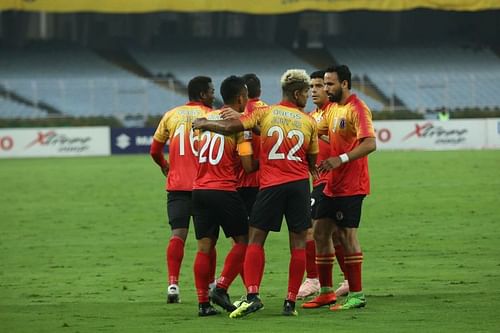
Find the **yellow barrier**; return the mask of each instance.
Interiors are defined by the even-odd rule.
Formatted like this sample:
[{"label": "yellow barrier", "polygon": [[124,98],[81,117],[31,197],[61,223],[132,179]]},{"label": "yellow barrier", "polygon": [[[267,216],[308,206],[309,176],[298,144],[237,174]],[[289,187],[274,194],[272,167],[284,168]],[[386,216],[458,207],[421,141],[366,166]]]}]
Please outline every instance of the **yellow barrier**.
[{"label": "yellow barrier", "polygon": [[244,1],[222,0],[192,0],[188,1],[180,0],[175,1],[161,0],[0,0],[0,10],[42,11],[51,12],[93,12],[116,13],[141,13],[161,11],[194,12],[204,12],[227,11],[254,14],[277,14],[297,12],[306,10],[329,11],[362,10],[395,11],[408,10],[418,8],[424,8],[441,10],[472,11],[500,9],[500,0],[264,0]]}]

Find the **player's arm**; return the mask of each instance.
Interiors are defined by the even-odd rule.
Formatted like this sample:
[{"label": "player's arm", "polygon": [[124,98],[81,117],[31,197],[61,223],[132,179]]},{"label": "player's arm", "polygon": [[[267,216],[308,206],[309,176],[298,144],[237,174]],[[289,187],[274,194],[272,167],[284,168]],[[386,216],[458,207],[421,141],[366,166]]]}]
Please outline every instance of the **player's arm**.
[{"label": "player's arm", "polygon": [[249,155],[245,156],[240,156],[242,166],[246,173],[251,173],[258,170],[259,168],[259,161],[254,159],[252,155]]},{"label": "player's arm", "polygon": [[[231,108],[224,108],[222,109],[221,110],[221,115],[222,119],[226,120],[229,119],[240,119],[240,118],[243,114],[238,112]],[[260,127],[257,123],[252,129],[252,132],[258,135],[260,135]]]},{"label": "player's arm", "polygon": [[317,154],[307,154],[306,156],[308,164],[309,171],[311,175],[312,175],[314,179],[319,179],[320,177],[319,172],[316,166],[317,156],[319,154],[315,153]]},{"label": "player's arm", "polygon": [[317,125],[314,120],[311,123],[311,132],[310,141],[306,157],[310,174],[312,175],[314,179],[319,179],[320,177],[318,169],[316,165],[317,158],[319,151],[318,135],[317,131],[318,131]]},{"label": "player's arm", "polygon": [[319,166],[319,171],[324,172],[329,171],[336,168],[345,163],[347,163],[366,156],[372,152],[376,150],[376,141],[374,137],[368,137],[360,139],[360,144],[355,148],[349,152],[344,153],[338,156],[334,156],[327,159],[322,162]]},{"label": "player's arm", "polygon": [[169,164],[166,160],[164,156],[163,149],[169,137],[169,132],[167,124],[172,113],[167,111],[163,117],[160,122],[155,132],[153,137],[153,141],[150,148],[150,154],[156,164],[160,166],[162,173],[167,176],[169,169]]},{"label": "player's arm", "polygon": [[160,166],[162,172],[166,177],[168,174],[169,168],[169,164],[166,160],[164,156],[163,149],[165,145],[165,142],[162,142],[155,139],[154,138],[150,148],[150,154],[155,163]]},{"label": "player's arm", "polygon": [[199,118],[194,120],[193,125],[193,129],[200,129],[223,134],[234,133],[245,130],[244,129],[243,125],[239,119],[217,120],[209,120],[205,118]]},{"label": "player's arm", "polygon": [[243,140],[243,136],[240,132],[237,136],[238,146],[237,150],[241,160],[242,166],[246,173],[250,173],[258,170],[259,166],[259,162],[253,158],[253,151],[252,147],[251,140]]}]

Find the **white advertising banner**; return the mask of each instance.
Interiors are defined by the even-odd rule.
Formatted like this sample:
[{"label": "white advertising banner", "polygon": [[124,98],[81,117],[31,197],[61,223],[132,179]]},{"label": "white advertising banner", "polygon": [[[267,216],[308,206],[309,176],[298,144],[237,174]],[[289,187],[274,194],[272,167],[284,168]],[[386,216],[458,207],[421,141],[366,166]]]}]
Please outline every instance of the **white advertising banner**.
[{"label": "white advertising banner", "polygon": [[110,132],[109,127],[76,127],[74,128],[34,128],[0,129],[0,158],[25,157],[58,157],[81,156],[103,156],[110,155]]},{"label": "white advertising banner", "polygon": [[487,148],[500,148],[500,118],[495,118],[493,119],[487,119]]},{"label": "white advertising banner", "polygon": [[[498,134],[496,138],[496,143],[488,140],[488,133],[494,129],[488,130],[488,119],[458,119],[447,121],[415,120],[393,121],[374,121],[377,138],[377,149],[418,150],[443,150],[474,149],[493,148],[500,147]],[[497,126],[497,118],[494,123],[491,127]]]}]

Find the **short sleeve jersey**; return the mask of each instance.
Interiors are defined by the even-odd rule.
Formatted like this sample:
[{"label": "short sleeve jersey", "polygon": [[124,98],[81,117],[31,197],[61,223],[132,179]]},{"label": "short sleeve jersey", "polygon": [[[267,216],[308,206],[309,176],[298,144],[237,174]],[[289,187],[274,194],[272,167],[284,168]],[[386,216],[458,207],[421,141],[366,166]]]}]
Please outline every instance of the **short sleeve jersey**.
[{"label": "short sleeve jersey", "polygon": [[204,117],[211,109],[198,102],[190,102],[185,105],[177,107],[166,112],[160,122],[154,134],[154,139],[165,144],[169,139],[169,159],[170,167],[167,179],[166,187],[168,191],[192,191],[193,185],[193,181],[197,173],[197,139],[192,130],[192,123],[194,119]]},{"label": "short sleeve jersey", "polygon": [[[330,156],[338,156],[344,153],[348,153],[359,145],[361,139],[369,137],[375,137],[371,112],[365,103],[353,93],[347,100],[345,105],[341,105],[334,103],[329,105],[322,120],[318,124],[319,131],[328,130],[330,142]],[[368,159],[366,155],[365,157],[343,164],[329,173],[329,179],[324,191],[325,195],[332,197],[338,197],[358,195],[366,195],[370,193],[370,182],[368,168]]]},{"label": "short sleeve jersey", "polygon": [[[199,134],[199,152],[198,161],[199,163],[197,175],[193,187],[194,190],[203,189],[229,191],[236,191],[238,180],[238,173],[240,169],[240,160],[238,150],[244,142],[243,136],[243,132],[238,133],[226,136],[208,131],[204,131]],[[210,112],[206,116],[208,120],[221,120],[220,110]],[[246,150],[246,153],[251,154],[251,149]]]},{"label": "short sleeve jersey", "polygon": [[251,115],[243,115],[240,119],[245,129],[250,129],[259,123],[261,130],[261,142],[259,158],[260,168],[260,188],[263,189],[268,187],[305,179],[309,179],[307,154],[318,154],[318,137],[316,121],[309,115],[301,111],[295,104],[285,102],[279,104],[257,109]]},{"label": "short sleeve jersey", "polygon": [[[323,140],[319,139],[318,141],[319,149],[319,153],[317,159],[317,164],[321,163],[324,160],[330,157],[330,144]],[[309,114],[317,121],[315,122],[320,123],[324,116],[325,111],[328,107],[330,103],[326,103],[322,108],[317,108]],[[313,188],[321,184],[326,183],[328,179],[329,173],[323,173],[319,179],[313,179]]]},{"label": "short sleeve jersey", "polygon": [[[259,170],[249,173],[245,172],[245,170],[241,167],[239,174],[239,179],[238,188],[245,187],[259,187]],[[251,130],[244,130],[244,139],[251,142],[253,154],[253,159],[258,159],[259,154],[260,150],[260,136],[255,133]],[[268,106],[267,104],[257,98],[249,99],[245,109],[244,114],[251,114],[257,109]]]}]

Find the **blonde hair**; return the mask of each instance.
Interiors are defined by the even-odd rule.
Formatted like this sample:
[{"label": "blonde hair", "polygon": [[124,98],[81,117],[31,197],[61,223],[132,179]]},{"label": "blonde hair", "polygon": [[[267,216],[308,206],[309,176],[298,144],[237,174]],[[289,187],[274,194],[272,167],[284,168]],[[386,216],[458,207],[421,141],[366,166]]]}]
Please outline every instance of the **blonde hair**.
[{"label": "blonde hair", "polygon": [[281,87],[285,89],[291,85],[300,85],[309,86],[310,84],[310,80],[309,76],[305,70],[301,69],[288,69],[282,76],[280,80],[281,84]]}]

